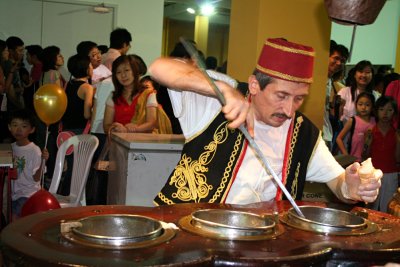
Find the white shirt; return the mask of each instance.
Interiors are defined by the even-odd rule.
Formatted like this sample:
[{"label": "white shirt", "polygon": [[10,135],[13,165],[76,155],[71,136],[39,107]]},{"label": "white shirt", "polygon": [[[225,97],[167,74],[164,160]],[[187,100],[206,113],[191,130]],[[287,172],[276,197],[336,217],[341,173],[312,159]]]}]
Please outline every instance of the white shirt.
[{"label": "white shirt", "polygon": [[[245,204],[271,200],[276,196],[277,187],[272,176],[268,175],[260,160],[255,155],[253,149],[249,146],[244,157],[243,161],[236,178],[227,196],[226,203],[239,204]],[[221,110],[221,105],[217,99],[186,91],[179,91],[170,89],[168,90],[175,116],[179,119],[185,139],[189,139],[195,136],[206,127],[210,122]],[[255,133],[254,139],[269,162],[276,173],[279,179],[282,179],[282,167],[286,140],[290,121],[286,121],[281,127],[272,127],[261,122],[255,121],[254,129]],[[343,168],[338,164],[326,146],[321,137],[319,137],[318,144],[310,161],[307,171],[307,181],[322,182],[327,182],[335,178],[344,172]]]},{"label": "white shirt", "polygon": [[94,117],[92,118],[91,131],[93,133],[104,133],[103,126],[103,122],[105,109],[106,101],[110,94],[114,91],[114,87],[111,78],[108,78],[97,84],[97,86],[96,91],[94,96],[95,114],[91,115]]},{"label": "white shirt", "polygon": [[102,79],[111,78],[112,73],[105,65],[101,64],[97,67],[98,68],[93,69],[92,82],[93,87],[97,88],[98,84],[101,80]]},{"label": "white shirt", "polygon": [[34,181],[33,176],[40,167],[41,163],[41,151],[39,147],[32,142],[27,145],[23,146],[19,146],[15,142],[12,143],[13,159],[14,168],[16,168],[18,174],[16,180],[12,180],[12,200],[14,201],[22,197],[26,197],[28,198],[40,189],[40,181]]}]

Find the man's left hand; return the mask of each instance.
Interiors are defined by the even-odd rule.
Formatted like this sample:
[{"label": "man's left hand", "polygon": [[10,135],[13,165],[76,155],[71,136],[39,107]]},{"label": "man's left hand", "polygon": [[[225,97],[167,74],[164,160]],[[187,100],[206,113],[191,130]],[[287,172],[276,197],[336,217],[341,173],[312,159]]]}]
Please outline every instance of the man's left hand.
[{"label": "man's left hand", "polygon": [[360,164],[357,162],[346,168],[345,175],[345,182],[347,186],[347,191],[348,197],[354,200],[362,201],[367,202],[373,202],[377,197],[379,193],[379,189],[381,185],[381,179],[383,175],[382,171],[379,169],[374,169],[370,177],[366,183],[362,183],[358,173],[358,169],[360,168]]}]

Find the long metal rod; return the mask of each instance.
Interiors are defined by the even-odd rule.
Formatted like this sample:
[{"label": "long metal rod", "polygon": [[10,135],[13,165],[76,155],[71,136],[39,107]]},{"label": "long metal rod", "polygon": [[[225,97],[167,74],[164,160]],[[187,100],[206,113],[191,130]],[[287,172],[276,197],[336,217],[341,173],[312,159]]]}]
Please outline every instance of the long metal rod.
[{"label": "long metal rod", "polygon": [[[304,214],[303,214],[286,188],[281,181],[260,149],[243,124],[239,126],[239,130],[242,132],[249,143],[254,149],[256,153],[262,161],[264,165],[272,176],[279,187],[288,199],[298,215],[305,218]],[[197,50],[187,41],[181,37],[180,40],[185,48],[195,61],[200,70],[207,80],[213,89],[223,107],[226,103],[224,96],[214,82],[210,77],[206,71],[206,67],[202,59],[198,55]]]},{"label": "long metal rod", "polygon": [[356,32],[357,26],[357,24],[355,24],[353,25],[352,34],[350,46],[349,54],[347,62],[350,62],[351,60],[352,55],[353,51],[354,44]]}]

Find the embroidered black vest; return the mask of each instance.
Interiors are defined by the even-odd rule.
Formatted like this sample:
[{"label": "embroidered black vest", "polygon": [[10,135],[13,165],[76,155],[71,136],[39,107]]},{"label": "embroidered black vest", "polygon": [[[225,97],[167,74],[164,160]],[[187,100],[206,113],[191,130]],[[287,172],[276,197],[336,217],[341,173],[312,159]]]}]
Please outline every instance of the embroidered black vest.
[{"label": "embroidered black vest", "polygon": [[157,196],[154,201],[156,205],[195,202],[195,203],[202,202],[217,203],[222,202],[226,198],[225,193],[230,188],[233,174],[237,167],[237,162],[241,153],[244,141],[244,135],[238,130],[232,130],[227,127],[228,122],[221,111],[207,128],[199,135],[186,143],[183,148],[181,158],[178,164],[169,178],[165,186]]},{"label": "embroidered black vest", "polygon": [[[232,130],[227,127],[227,121],[221,111],[207,128],[201,133],[189,141],[184,145],[180,161],[168,179],[166,184],[153,201],[156,205],[160,205],[192,202],[193,203],[203,202],[216,203],[224,202],[239,167],[239,162],[243,155],[245,138],[239,130]],[[287,158],[288,166],[285,186],[292,196],[297,199],[301,199],[304,186],[308,162],[314,150],[319,134],[319,130],[306,118],[300,113],[296,113]]]},{"label": "embroidered black vest", "polygon": [[[288,154],[284,161],[287,161],[288,168],[286,174],[286,181],[283,181],[286,188],[294,199],[301,200],[305,182],[308,164],[316,147],[318,138],[320,133],[319,129],[307,118],[299,112],[296,112],[295,117],[292,122],[293,124],[293,128],[290,141]],[[287,199],[284,195],[282,199]]]}]

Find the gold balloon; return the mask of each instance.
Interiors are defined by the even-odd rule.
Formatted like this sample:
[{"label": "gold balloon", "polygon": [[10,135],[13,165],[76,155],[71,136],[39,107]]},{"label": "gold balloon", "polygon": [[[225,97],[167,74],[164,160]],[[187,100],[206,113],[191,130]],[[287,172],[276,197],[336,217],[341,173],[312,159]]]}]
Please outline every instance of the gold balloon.
[{"label": "gold balloon", "polygon": [[40,119],[48,126],[60,120],[65,112],[67,105],[67,97],[65,91],[56,84],[46,84],[41,86],[34,95],[34,107],[37,114]]}]

